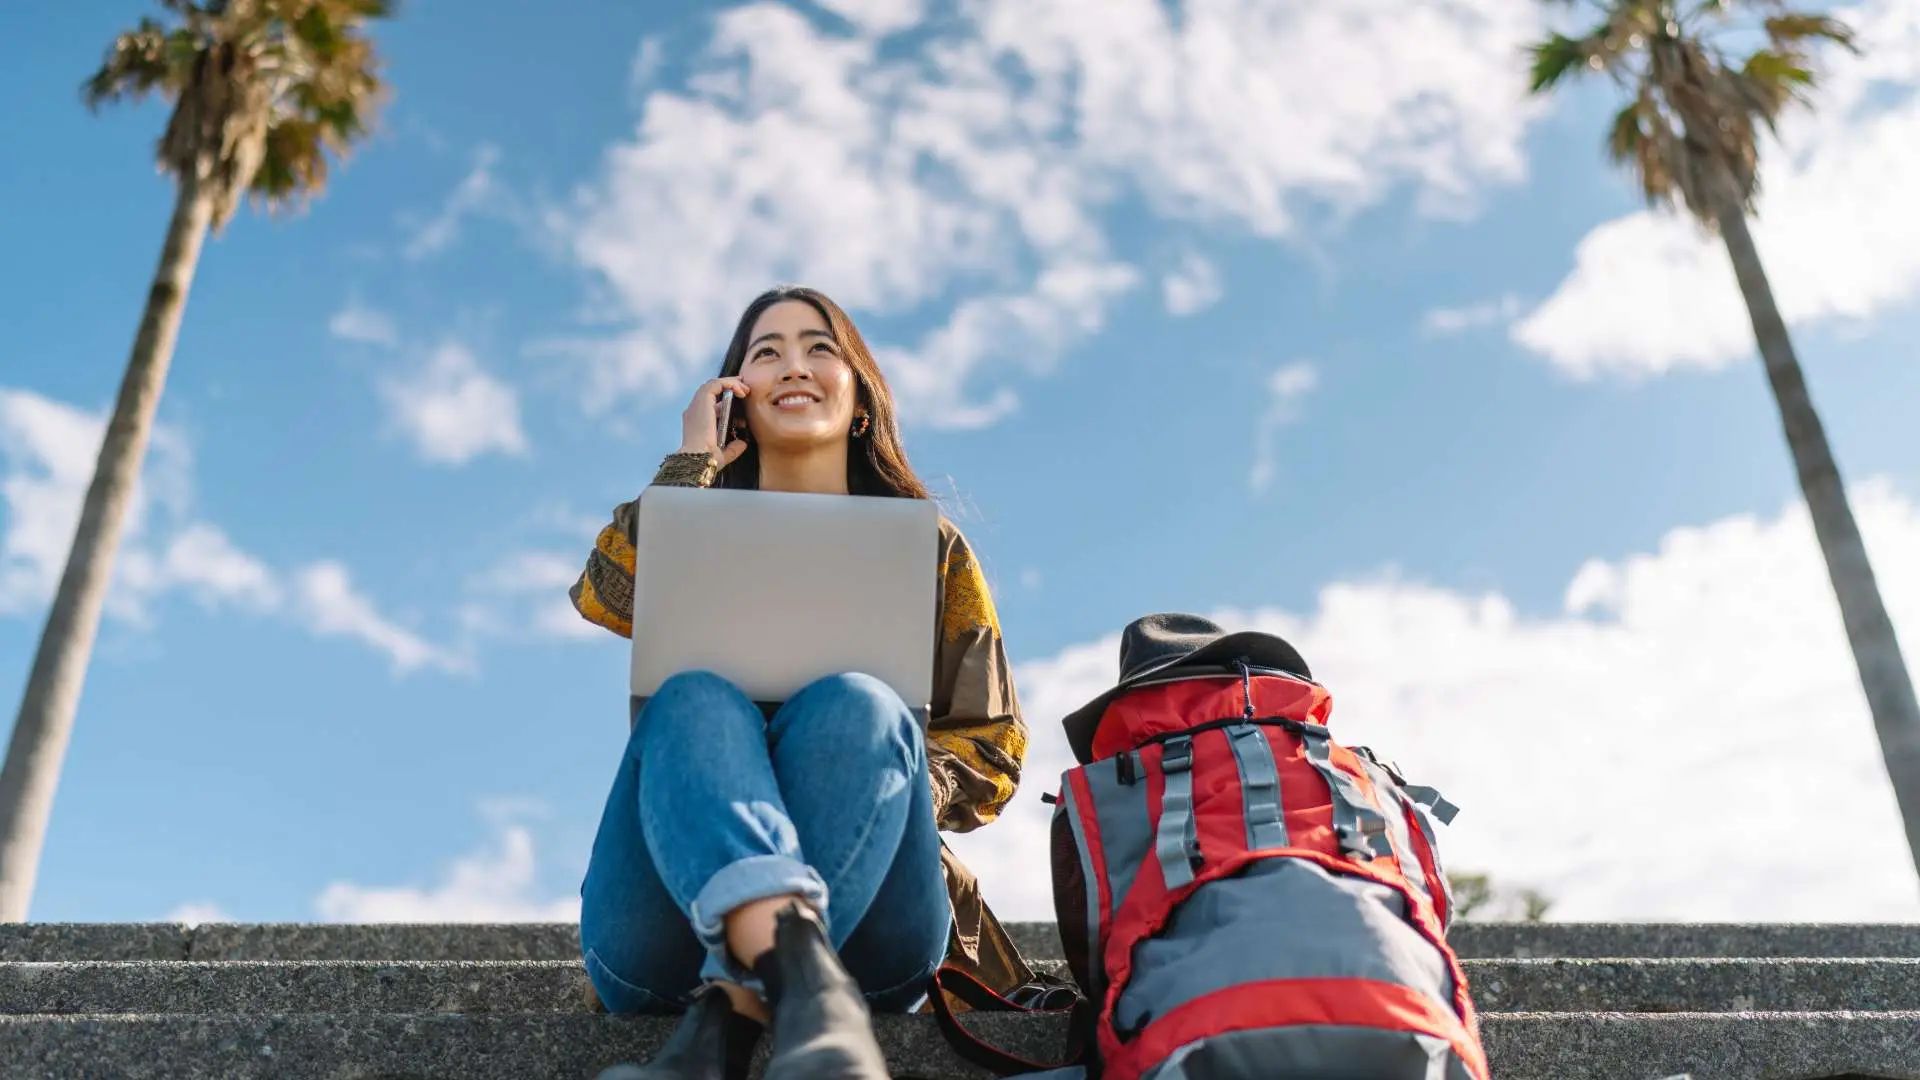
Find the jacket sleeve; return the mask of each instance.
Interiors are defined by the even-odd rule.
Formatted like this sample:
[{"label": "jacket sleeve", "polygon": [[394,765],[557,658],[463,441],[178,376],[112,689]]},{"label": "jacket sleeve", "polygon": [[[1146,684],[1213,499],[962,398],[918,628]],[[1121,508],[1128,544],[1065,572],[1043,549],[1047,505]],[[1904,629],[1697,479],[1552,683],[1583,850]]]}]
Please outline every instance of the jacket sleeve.
[{"label": "jacket sleeve", "polygon": [[611,522],[599,532],[582,574],[569,591],[570,600],[582,617],[619,635],[630,638],[635,564],[635,555],[632,539],[636,501],[621,504],[614,509]]},{"label": "jacket sleeve", "polygon": [[935,661],[936,678],[927,739],[931,780],[938,826],[946,832],[966,832],[993,821],[1016,792],[1025,755],[1027,739],[993,601],[974,554],[961,534],[949,525],[943,528],[941,569],[942,595]]}]

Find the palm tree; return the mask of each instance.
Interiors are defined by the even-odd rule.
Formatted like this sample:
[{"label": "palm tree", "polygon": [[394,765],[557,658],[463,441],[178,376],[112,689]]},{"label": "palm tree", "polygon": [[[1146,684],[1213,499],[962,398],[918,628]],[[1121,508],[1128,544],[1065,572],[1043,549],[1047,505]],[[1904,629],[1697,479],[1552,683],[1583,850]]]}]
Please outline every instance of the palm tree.
[{"label": "palm tree", "polygon": [[100,68],[82,87],[89,108],[158,93],[173,105],[156,153],[158,167],[174,179],[177,200],[67,561],[41,637],[0,775],[0,922],[24,921],[56,788],[129,501],[142,463],[200,251],[210,230],[218,234],[248,194],[271,210],[299,207],[325,187],[329,155],[342,159],[366,130],[385,93],[365,24],[393,13],[391,0],[159,0],[172,25],[145,18],[115,39]]},{"label": "palm tree", "polygon": [[[1805,103],[1816,82],[1809,53],[1822,43],[1855,50],[1851,29],[1825,14],[1793,10],[1780,0],[1694,0],[1600,0],[1600,22],[1578,38],[1555,33],[1532,48],[1531,90],[1539,94],[1584,71],[1605,72],[1629,97],[1612,121],[1605,148],[1614,163],[1632,171],[1650,205],[1683,208],[1703,227],[1721,235],[1748,309],[1760,354],[1851,647],[1917,870],[1920,866],[1920,707],[1828,441],[1748,227],[1758,193],[1758,138],[1790,104]],[[1737,62],[1720,43],[1743,37],[1756,46]]]}]

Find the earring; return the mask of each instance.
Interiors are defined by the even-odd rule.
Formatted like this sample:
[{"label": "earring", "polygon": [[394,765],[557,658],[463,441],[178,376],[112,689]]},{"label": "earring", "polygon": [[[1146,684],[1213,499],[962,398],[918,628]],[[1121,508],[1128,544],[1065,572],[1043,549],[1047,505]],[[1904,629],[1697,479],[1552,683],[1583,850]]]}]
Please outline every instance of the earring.
[{"label": "earring", "polygon": [[869,413],[862,412],[857,416],[855,425],[850,433],[853,438],[859,438],[866,435],[871,425],[871,417]]}]

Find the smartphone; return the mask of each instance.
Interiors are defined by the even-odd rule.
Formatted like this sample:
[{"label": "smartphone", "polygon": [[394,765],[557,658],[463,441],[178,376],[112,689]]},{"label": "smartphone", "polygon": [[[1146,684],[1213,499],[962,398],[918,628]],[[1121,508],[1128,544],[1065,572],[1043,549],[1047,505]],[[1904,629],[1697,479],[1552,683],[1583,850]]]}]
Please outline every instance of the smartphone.
[{"label": "smartphone", "polygon": [[729,427],[734,394],[730,388],[721,393],[717,406],[717,418],[718,422],[716,440],[717,447],[724,450],[731,440]]}]

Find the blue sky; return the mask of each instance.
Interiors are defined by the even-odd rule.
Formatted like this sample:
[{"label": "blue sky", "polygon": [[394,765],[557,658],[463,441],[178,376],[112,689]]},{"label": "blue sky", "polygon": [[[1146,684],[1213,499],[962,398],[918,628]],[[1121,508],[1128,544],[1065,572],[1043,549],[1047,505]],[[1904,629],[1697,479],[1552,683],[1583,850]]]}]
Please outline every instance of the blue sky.
[{"label": "blue sky", "polygon": [[[1874,743],[1723,252],[1679,222],[1646,213],[1598,151],[1608,100],[1598,86],[1545,105],[1524,100],[1517,47],[1540,31],[1528,0],[1365,0],[1340,7],[1247,0],[860,0],[722,5],[555,2],[538,21],[498,0],[414,0],[380,35],[397,95],[374,138],[303,216],[243,216],[206,248],[54,812],[34,919],[567,918],[624,733],[625,643],[574,619],[563,596],[607,510],[646,482],[742,304],[769,283],[806,280],[851,308],[903,398],[909,453],[986,559],[1036,741],[1023,794],[1004,822],[958,842],[1009,916],[1047,915],[1038,797],[1066,761],[1056,719],[1113,677],[1113,634],[1143,612],[1187,609],[1289,634],[1336,694],[1336,722],[1465,806],[1449,840],[1455,863],[1554,894],[1562,917],[1913,918],[1920,903]],[[158,249],[172,191],[150,166],[159,105],[86,114],[76,86],[143,4],[58,5],[16,21],[27,45],[0,77],[11,120],[0,150],[0,296],[0,699],[16,703]],[[1893,0],[1847,9],[1870,51],[1835,65],[1820,115],[1794,120],[1770,155],[1760,239],[1910,654],[1920,643],[1920,455],[1908,419],[1920,397],[1920,211],[1920,18]],[[1761,842],[1813,820],[1845,821],[1861,846],[1838,872],[1817,845]],[[1684,849],[1664,840],[1690,807],[1725,806]]]}]

